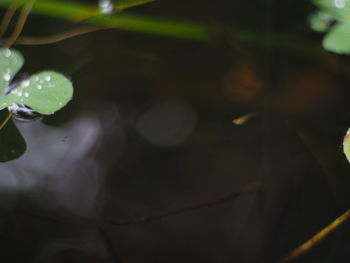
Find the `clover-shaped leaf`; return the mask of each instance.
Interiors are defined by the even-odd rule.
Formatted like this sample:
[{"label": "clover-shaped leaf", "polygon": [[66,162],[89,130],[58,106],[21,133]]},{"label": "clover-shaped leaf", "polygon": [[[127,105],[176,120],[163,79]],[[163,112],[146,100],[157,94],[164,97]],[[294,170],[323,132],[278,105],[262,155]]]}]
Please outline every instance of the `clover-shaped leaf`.
[{"label": "clover-shaped leaf", "polygon": [[[72,83],[64,75],[51,71],[45,71],[35,74],[28,78],[16,83],[11,84],[12,79],[22,66],[24,62],[22,55],[16,50],[5,48],[0,48],[0,110],[8,108],[16,113],[19,108],[26,106],[39,113],[45,115],[52,114],[66,105],[73,96],[73,90]],[[24,139],[11,120],[0,130],[0,162],[6,162],[18,158],[24,153],[26,146]],[[5,110],[0,113],[0,123],[6,120],[8,114]]]},{"label": "clover-shaped leaf", "polygon": [[[12,89],[9,93],[0,98],[0,110],[1,110],[14,104],[20,104],[25,105],[42,114],[47,115],[52,114],[66,105],[72,97],[73,93],[72,83],[66,77],[59,73],[51,71],[44,71],[33,75],[29,78],[21,81],[16,88]],[[7,49],[0,49],[0,53],[2,57],[0,55],[0,76],[3,75],[2,83],[0,81],[0,91],[4,91],[12,78],[14,73],[18,71],[20,67],[14,67],[10,68],[13,64],[18,66],[23,64],[23,59],[19,53],[15,51]],[[6,56],[7,51],[12,55]],[[8,76],[10,73],[13,75]]]}]

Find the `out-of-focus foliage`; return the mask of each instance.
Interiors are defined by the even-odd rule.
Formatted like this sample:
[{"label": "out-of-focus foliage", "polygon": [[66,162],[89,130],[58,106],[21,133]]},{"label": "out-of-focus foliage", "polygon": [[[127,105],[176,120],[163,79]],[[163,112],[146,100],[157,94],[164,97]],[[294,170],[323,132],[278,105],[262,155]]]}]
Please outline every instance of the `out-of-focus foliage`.
[{"label": "out-of-focus foliage", "polygon": [[316,11],[311,15],[309,20],[311,28],[315,31],[320,32],[325,32],[327,31],[329,27],[331,22],[334,18],[333,16],[325,12],[321,11]]},{"label": "out-of-focus foliage", "polygon": [[344,138],[343,143],[343,150],[345,154],[348,161],[350,162],[350,130],[349,128]]},{"label": "out-of-focus foliage", "polygon": [[156,1],[157,0],[126,0],[124,1],[118,1],[118,2],[114,4],[115,9],[119,12],[126,10],[126,9],[141,5]]},{"label": "out-of-focus foliage", "polygon": [[322,44],[326,50],[341,54],[350,54],[350,1],[344,0],[314,0],[313,3],[321,9],[313,13],[310,18],[310,25],[313,30],[320,32],[327,32]]}]

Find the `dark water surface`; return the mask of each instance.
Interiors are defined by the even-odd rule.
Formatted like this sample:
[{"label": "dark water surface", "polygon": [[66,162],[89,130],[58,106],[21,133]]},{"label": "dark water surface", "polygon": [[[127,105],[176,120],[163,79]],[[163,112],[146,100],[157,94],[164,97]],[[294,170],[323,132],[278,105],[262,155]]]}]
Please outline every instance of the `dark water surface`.
[{"label": "dark water surface", "polygon": [[[312,32],[306,19],[314,8],[309,1],[182,1],[164,0],[133,8],[134,13],[198,21],[209,25],[212,39],[209,43],[181,40],[113,30],[97,32],[74,38],[53,45],[16,47],[27,58],[22,72],[30,74],[45,69],[52,69],[67,74],[74,83],[75,97],[63,110],[38,122],[16,124],[27,142],[27,151],[20,159],[1,164],[0,189],[0,249],[2,262],[123,262],[127,263],[150,262],[216,262],[275,262],[333,220],[350,206],[350,167],[342,153],[342,139],[350,122],[348,74],[343,70],[349,62],[347,57],[323,51],[321,47],[322,35]],[[350,262],[348,245],[350,238],[349,227],[347,224],[297,262]],[[40,36],[53,34],[73,27],[72,23],[34,15],[29,18],[23,35]],[[236,192],[246,192],[232,200],[147,222],[138,219],[217,200]],[[242,125],[235,125],[232,121],[247,114],[251,117]],[[136,224],[116,225],[134,220]]]}]

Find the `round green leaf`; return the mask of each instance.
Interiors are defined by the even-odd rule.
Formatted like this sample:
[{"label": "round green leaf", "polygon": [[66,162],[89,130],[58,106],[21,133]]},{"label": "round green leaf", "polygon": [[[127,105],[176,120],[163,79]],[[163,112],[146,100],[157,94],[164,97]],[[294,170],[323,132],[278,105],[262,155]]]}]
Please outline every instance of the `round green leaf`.
[{"label": "round green leaf", "polygon": [[4,92],[4,91],[9,84],[12,79],[22,66],[24,62],[24,60],[21,54],[17,51],[13,49],[4,48],[0,48],[0,97]]},{"label": "round green leaf", "polygon": [[23,104],[42,114],[47,115],[52,114],[63,107],[72,99],[73,93],[73,87],[71,82],[64,75],[51,71],[45,71],[34,75],[28,79],[22,81],[17,88],[13,89],[9,94],[0,100],[0,108],[9,104]]}]

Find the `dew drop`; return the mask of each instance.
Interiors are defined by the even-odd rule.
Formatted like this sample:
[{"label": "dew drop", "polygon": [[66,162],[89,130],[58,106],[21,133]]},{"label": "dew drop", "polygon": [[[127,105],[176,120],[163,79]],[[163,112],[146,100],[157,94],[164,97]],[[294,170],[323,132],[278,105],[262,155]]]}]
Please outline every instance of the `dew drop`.
[{"label": "dew drop", "polygon": [[24,97],[29,97],[29,93],[27,92],[26,91],[24,95],[26,96]]},{"label": "dew drop", "polygon": [[43,86],[39,85],[38,84],[37,89],[41,90],[39,89],[42,89],[42,87]]},{"label": "dew drop", "polygon": [[26,80],[22,82],[21,85],[23,87],[28,87],[30,85],[30,81],[28,80]]},{"label": "dew drop", "polygon": [[9,57],[13,54],[12,53],[10,49],[6,49],[5,51],[4,49],[4,53],[5,57]]},{"label": "dew drop", "polygon": [[3,78],[5,81],[9,81],[11,78],[10,74],[6,73],[4,75],[3,73]]},{"label": "dew drop", "polygon": [[111,0],[99,0],[99,2],[100,12],[104,14],[112,14],[114,10],[113,3],[112,4]]},{"label": "dew drop", "polygon": [[338,8],[344,8],[346,4],[345,1],[346,0],[335,0],[334,3],[335,7]]},{"label": "dew drop", "polygon": [[50,81],[51,80],[51,76],[46,76],[45,79],[46,81]]}]

